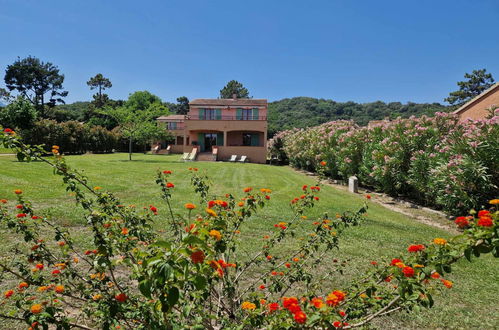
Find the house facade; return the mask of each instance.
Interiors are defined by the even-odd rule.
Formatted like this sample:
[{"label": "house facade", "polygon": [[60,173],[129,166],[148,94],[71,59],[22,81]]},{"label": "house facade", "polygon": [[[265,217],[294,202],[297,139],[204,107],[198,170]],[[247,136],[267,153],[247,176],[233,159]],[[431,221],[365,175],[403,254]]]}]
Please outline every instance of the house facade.
[{"label": "house facade", "polygon": [[464,121],[468,119],[478,120],[479,119],[486,119],[490,114],[490,108],[499,108],[499,83],[497,83],[465,104],[455,111],[454,110],[454,114],[458,114],[460,121]]},{"label": "house facade", "polygon": [[[204,155],[210,154],[218,160],[228,160],[232,155],[247,156],[250,162],[259,163],[265,163],[267,151],[267,100],[263,99],[194,99],[189,104],[189,111],[187,115],[173,115],[161,117],[157,119],[174,137],[174,143],[170,145],[169,152],[176,153],[192,152],[192,148],[196,148],[200,158]],[[161,149],[167,148],[166,143],[162,142]]]}]

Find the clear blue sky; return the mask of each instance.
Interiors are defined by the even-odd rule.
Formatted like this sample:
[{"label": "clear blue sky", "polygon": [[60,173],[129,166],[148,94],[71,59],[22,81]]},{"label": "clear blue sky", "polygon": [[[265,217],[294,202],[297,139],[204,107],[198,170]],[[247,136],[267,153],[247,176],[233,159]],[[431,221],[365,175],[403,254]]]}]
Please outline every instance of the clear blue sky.
[{"label": "clear blue sky", "polygon": [[339,101],[369,102],[377,100],[388,101],[441,102],[462,78],[464,73],[484,67],[499,81],[499,0],[469,0],[395,1],[305,0],[197,1],[189,0],[162,1],[94,0],[0,0],[0,50],[1,88],[4,68],[18,57],[32,55],[56,64],[65,76],[64,87],[69,91],[68,102],[90,99],[92,93],[85,84],[89,77],[101,72],[112,80],[113,87],[108,94],[113,98],[125,98],[135,90],[148,90],[166,101],[174,101],[176,97],[184,95],[191,99],[216,97],[227,81],[235,79],[243,83],[253,97],[273,100],[296,96],[329,98]]}]

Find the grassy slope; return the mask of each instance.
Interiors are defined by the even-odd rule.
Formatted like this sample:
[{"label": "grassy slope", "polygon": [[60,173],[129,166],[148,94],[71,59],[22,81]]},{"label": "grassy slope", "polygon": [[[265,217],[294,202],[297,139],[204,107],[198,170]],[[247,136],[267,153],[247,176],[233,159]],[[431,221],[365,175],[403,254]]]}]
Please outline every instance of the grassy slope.
[{"label": "grassy slope", "polygon": [[[271,205],[263,217],[249,223],[242,233],[243,238],[259,238],[274,229],[272,225],[277,221],[286,221],[291,214],[287,205],[290,199],[298,194],[302,184],[314,184],[313,179],[295,172],[291,168],[251,164],[211,163],[178,163],[179,156],[134,155],[134,161],[128,162],[125,154],[108,155],[74,156],[68,158],[69,163],[80,169],[84,169],[92,185],[98,185],[115,193],[126,203],[140,206],[157,205],[159,209],[157,228],[165,228],[166,209],[162,206],[157,187],[154,182],[156,169],[171,169],[174,173],[172,180],[176,185],[175,192],[176,208],[182,212],[182,205],[187,202],[199,202],[191,192],[187,167],[194,166],[208,173],[212,180],[214,193],[221,194],[228,192],[239,193],[245,186],[266,187],[273,190]],[[429,311],[407,314],[401,313],[376,323],[379,327],[430,328],[440,327],[451,328],[490,328],[498,325],[495,316],[499,311],[495,300],[499,287],[499,262],[488,257],[469,263],[465,261],[460,262],[449,279],[455,281],[455,287],[438,297],[436,307]],[[435,237],[450,237],[447,232],[412,221],[405,216],[388,210],[378,205],[371,205],[368,218],[362,226],[349,230],[342,239],[340,252],[335,252],[324,260],[324,264],[331,264],[334,257],[340,260],[348,259],[351,269],[344,277],[338,278],[335,272],[329,279],[332,286],[342,288],[347,280],[369,266],[369,261],[397,256],[412,242],[428,242]],[[88,244],[81,214],[65,191],[61,181],[42,163],[20,163],[10,156],[2,156],[0,160],[0,198],[13,199],[12,189],[20,188],[34,204],[55,217],[59,223],[81,233],[79,237],[82,245]],[[361,196],[357,196],[328,187],[323,187],[320,204],[309,215],[309,220],[303,220],[302,227],[311,226],[312,219],[327,211],[330,215],[359,207],[363,201]],[[243,239],[243,248],[249,252],[254,248],[248,239]],[[0,232],[0,239],[10,242],[4,232]],[[8,244],[4,243],[0,248],[0,252],[5,253]]]}]

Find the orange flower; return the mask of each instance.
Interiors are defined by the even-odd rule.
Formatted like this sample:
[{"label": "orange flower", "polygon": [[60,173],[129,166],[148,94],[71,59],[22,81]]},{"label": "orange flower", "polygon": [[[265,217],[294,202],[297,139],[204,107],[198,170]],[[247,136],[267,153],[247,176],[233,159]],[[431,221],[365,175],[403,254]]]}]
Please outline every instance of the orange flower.
[{"label": "orange flower", "polygon": [[187,203],[183,206],[185,206],[185,208],[191,210],[196,208],[197,207],[193,204],[191,203]]},{"label": "orange flower", "polygon": [[55,292],[62,294],[63,293],[65,289],[63,285],[57,285],[55,288]]},{"label": "orange flower", "polygon": [[63,241],[59,241],[58,244],[61,248],[62,247],[65,245],[65,242]]},{"label": "orange flower", "polygon": [[321,298],[316,298],[318,297],[314,298],[311,301],[314,306],[314,307],[318,308],[322,308],[325,305],[323,299]]},{"label": "orange flower", "polygon": [[40,313],[43,311],[43,306],[40,304],[36,304],[32,305],[30,309],[31,313],[35,314],[39,314]]},{"label": "orange flower", "polygon": [[102,189],[103,188],[99,186],[95,186],[93,189],[97,191]]},{"label": "orange flower", "polygon": [[207,208],[206,211],[209,215],[213,217],[217,217],[217,214],[214,210]]},{"label": "orange flower", "polygon": [[331,306],[337,306],[340,302],[344,300],[345,296],[346,296],[344,292],[337,290],[335,290],[328,295],[326,299],[326,303]]},{"label": "orange flower", "polygon": [[448,289],[452,288],[453,284],[454,283],[448,280],[441,279],[442,284],[448,288],[450,288]]},{"label": "orange flower", "polygon": [[403,268],[402,271],[405,277],[413,277],[415,272],[414,273],[414,269],[411,267],[407,266]]},{"label": "orange flower", "polygon": [[477,222],[477,226],[486,227],[492,227],[493,225],[493,219],[488,216],[483,216],[485,217],[480,217],[478,221]]},{"label": "orange flower", "polygon": [[445,245],[447,244],[447,240],[443,238],[436,238],[432,241],[436,244],[439,245]]},{"label": "orange flower", "polygon": [[18,189],[14,190],[14,193],[18,195],[23,193],[21,189]]},{"label": "orange flower", "polygon": [[123,229],[122,227],[121,233],[124,235],[128,235],[129,231],[125,226]]},{"label": "orange flower", "polygon": [[298,262],[300,259],[298,257],[294,257],[293,260],[294,262]]},{"label": "orange flower", "polygon": [[270,193],[273,192],[269,189],[265,188],[261,188],[260,191],[263,193]]},{"label": "orange flower", "polygon": [[5,199],[0,199],[0,203],[5,204],[7,203],[7,200]]},{"label": "orange flower", "polygon": [[408,252],[419,252],[424,250],[425,248],[425,246],[421,244],[417,244],[419,245],[410,245],[408,248]]},{"label": "orange flower", "polygon": [[367,194],[366,197],[367,199],[371,199],[371,195]]},{"label": "orange flower", "polygon": [[259,286],[260,291],[261,290],[264,290],[265,288],[265,284],[264,286],[263,284]]},{"label": "orange flower", "polygon": [[240,201],[242,202],[238,202],[238,206],[241,207],[245,206],[244,205],[244,202]]},{"label": "orange flower", "polygon": [[273,312],[279,310],[280,306],[278,303],[270,303],[268,306],[270,312]]},{"label": "orange flower", "polygon": [[75,263],[79,263],[79,258],[75,257],[73,259],[74,264]]},{"label": "orange flower", "polygon": [[434,272],[429,276],[432,277],[434,279],[438,279],[440,278],[440,274],[438,272]]},{"label": "orange flower", "polygon": [[241,304],[241,308],[245,310],[254,310],[256,307],[257,306],[253,303],[246,301]]},{"label": "orange flower", "polygon": [[5,298],[10,298],[14,293],[14,291],[13,290],[9,290],[4,293]]},{"label": "orange flower", "polygon": [[36,264],[36,269],[41,270],[45,269],[44,268],[44,265],[39,263],[40,264]]},{"label": "orange flower", "polygon": [[19,290],[22,290],[29,287],[29,284],[25,282],[21,282],[18,286]]},{"label": "orange flower", "polygon": [[195,250],[190,256],[192,262],[195,263],[201,263],[204,261],[205,257],[205,255],[203,251],[201,250]]},{"label": "orange flower", "polygon": [[499,205],[499,199],[492,199],[494,200],[490,200],[489,203],[489,204],[494,205]]},{"label": "orange flower", "polygon": [[251,191],[253,189],[251,187],[247,187],[242,190],[246,193],[247,193]]},{"label": "orange flower", "polygon": [[321,161],[320,164],[321,166],[325,166],[328,164],[324,161]]},{"label": "orange flower", "polygon": [[174,188],[174,184],[170,182],[169,181],[166,185],[167,188]]},{"label": "orange flower", "polygon": [[221,233],[217,230],[212,229],[209,233],[210,236],[214,238],[218,241],[220,241],[222,237]]}]

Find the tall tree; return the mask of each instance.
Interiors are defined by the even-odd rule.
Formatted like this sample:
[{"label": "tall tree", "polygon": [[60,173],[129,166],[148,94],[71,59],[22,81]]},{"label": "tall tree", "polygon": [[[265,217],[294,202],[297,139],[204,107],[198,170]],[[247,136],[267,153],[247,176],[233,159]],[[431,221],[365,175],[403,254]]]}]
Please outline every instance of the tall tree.
[{"label": "tall tree", "polygon": [[87,80],[87,84],[91,90],[97,89],[97,93],[93,95],[94,103],[97,108],[102,108],[107,102],[109,100],[108,95],[103,93],[104,90],[112,87],[112,83],[109,79],[104,77],[101,73],[98,73],[88,81]]},{"label": "tall tree", "polygon": [[188,113],[189,109],[189,100],[186,96],[182,96],[175,99],[177,100],[177,104],[175,108],[176,115],[177,114],[184,115]]},{"label": "tall tree", "polygon": [[228,99],[233,98],[234,94],[237,98],[249,98],[249,91],[239,82],[235,80],[230,80],[224,88],[220,90],[220,98],[224,99]]},{"label": "tall tree", "polygon": [[34,125],[37,118],[37,112],[32,103],[27,100],[26,98],[21,95],[19,95],[16,99],[5,107],[0,109],[0,126],[16,129],[31,129]]},{"label": "tall tree", "polygon": [[[63,90],[64,75],[60,74],[58,67],[49,62],[43,62],[35,57],[29,56],[23,59],[18,58],[15,62],[7,67],[4,79],[7,88],[11,91],[16,90],[34,105],[43,118],[45,115],[45,105],[52,107],[59,103],[64,103],[62,98],[67,96],[68,92]],[[49,99],[46,103],[45,94],[49,93]]]},{"label": "tall tree", "polygon": [[132,160],[132,146],[134,142],[142,143],[146,143],[154,139],[162,138],[166,138],[168,134],[166,130],[162,127],[157,125],[156,118],[162,115],[169,115],[169,110],[162,103],[160,98],[146,91],[139,91],[130,95],[124,105],[116,108],[107,107],[102,113],[112,117],[118,123],[120,131],[124,137],[128,139],[129,143],[129,160]]},{"label": "tall tree", "polygon": [[482,69],[478,70],[473,70],[472,74],[465,73],[464,77],[469,80],[458,82],[459,90],[450,93],[448,97],[443,100],[453,105],[461,105],[467,102],[489,88],[494,84],[494,79],[491,74],[486,72],[486,69]]}]

